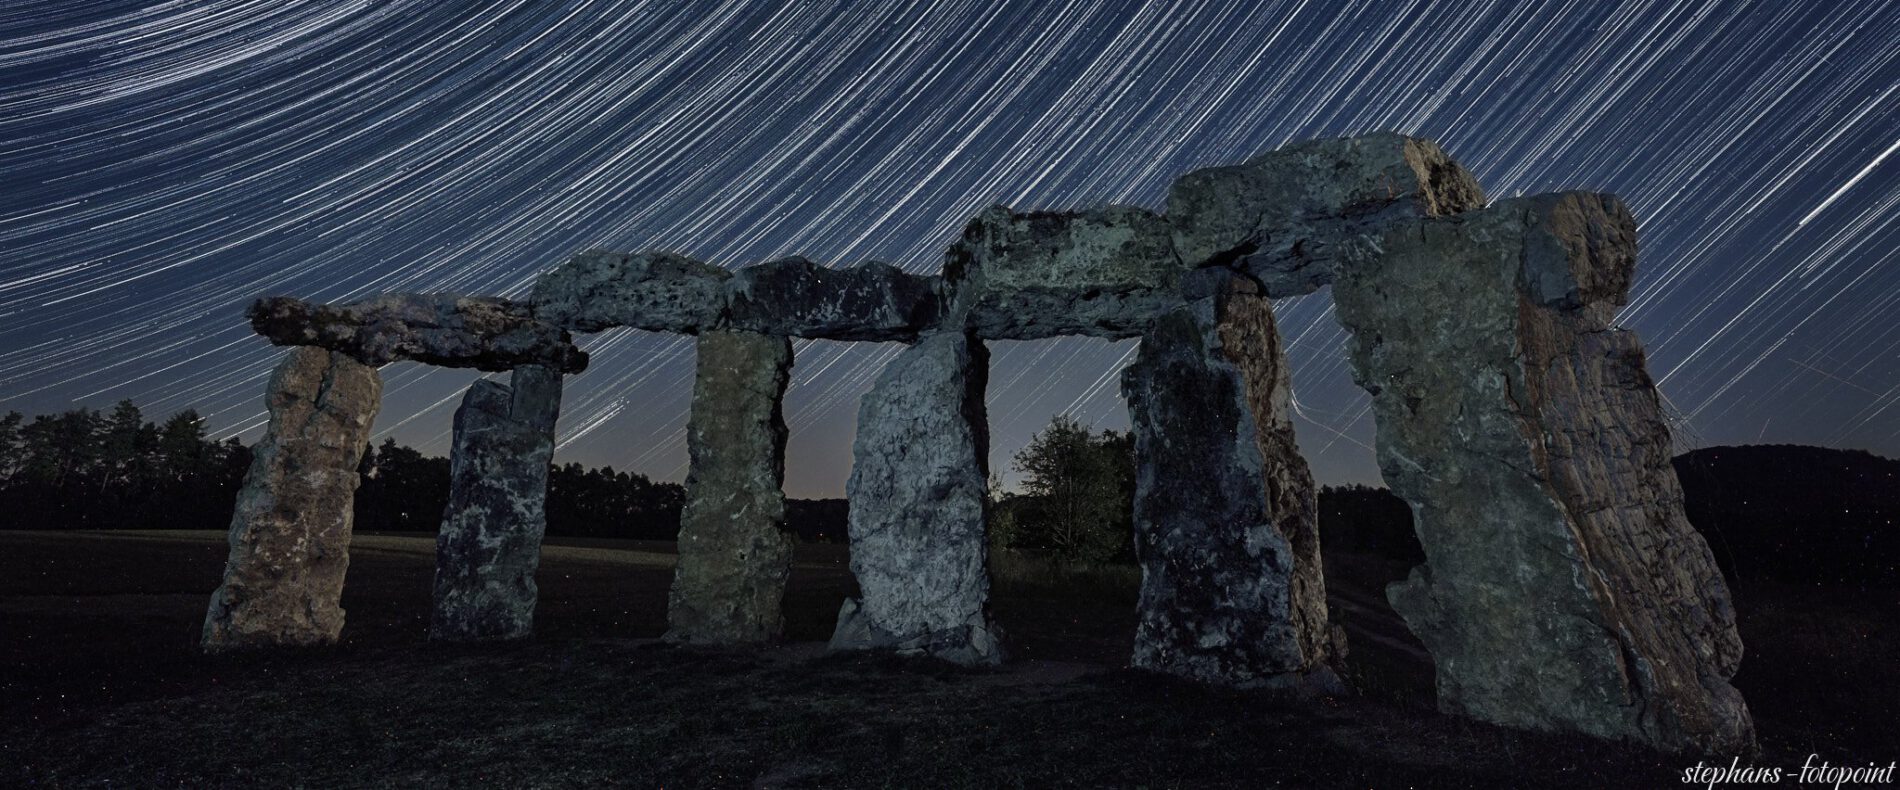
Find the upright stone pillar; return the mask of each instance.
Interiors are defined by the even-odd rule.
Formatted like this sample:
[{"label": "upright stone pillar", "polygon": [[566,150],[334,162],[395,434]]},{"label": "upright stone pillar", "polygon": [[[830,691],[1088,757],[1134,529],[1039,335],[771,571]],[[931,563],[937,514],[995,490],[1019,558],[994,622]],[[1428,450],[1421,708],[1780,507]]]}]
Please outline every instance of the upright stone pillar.
[{"label": "upright stone pillar", "polygon": [[862,597],[844,602],[831,643],[832,649],[891,649],[906,655],[929,655],[968,665],[999,663],[1003,657],[998,632],[987,612],[986,528],[988,436],[984,403],[988,355],[980,341],[961,333],[941,333],[925,337],[891,361],[861,403],[854,449],[854,467],[847,485],[852,566]]},{"label": "upright stone pillar", "polygon": [[1380,466],[1388,485],[1411,504],[1427,562],[1388,590],[1388,598],[1435,658],[1440,708],[1503,724],[1640,741],[1663,749],[1736,753],[1752,746],[1752,724],[1743,700],[1730,683],[1743,653],[1728,592],[1705,543],[1687,522],[1670,458],[1671,441],[1637,337],[1612,325],[1617,306],[1625,302],[1636,254],[1634,220],[1611,195],[1566,193],[1505,201],[1449,218],[1412,220],[1356,242],[1341,264],[1335,292],[1338,319],[1352,332],[1351,356],[1356,378],[1374,397]]},{"label": "upright stone pillar", "polygon": [[1320,558],[1314,484],[1295,443],[1290,420],[1289,374],[1268,301],[1248,279],[1215,276],[1215,293],[1169,313],[1143,337],[1137,360],[1123,373],[1123,391],[1130,410],[1138,462],[1134,516],[1137,554],[1142,570],[1138,628],[1131,664],[1205,682],[1244,686],[1338,685],[1326,663],[1333,651]]},{"label": "upright stone pillar", "polygon": [[222,583],[212,596],[203,629],[202,644],[210,652],[253,647],[334,643],[345,621],[339,601],[349,560],[353,497],[359,482],[359,466],[381,398],[379,372],[342,354],[300,346],[273,371],[267,393],[269,421],[266,433],[252,449],[253,460],[236,502],[229,535],[230,551]]},{"label": "upright stone pillar", "polygon": [[793,358],[788,339],[741,331],[703,331],[697,341],[697,373],[687,438],[690,463],[678,545],[679,559],[669,601],[669,639],[686,642],[719,643],[762,642],[782,635],[781,603],[790,569],[794,542],[781,530],[786,513],[782,485],[787,431],[780,408]]},{"label": "upright stone pillar", "polygon": [[562,373],[537,364],[514,368],[510,386],[482,378],[471,385],[455,415],[450,477],[450,497],[439,532],[430,637],[437,640],[470,641],[525,638],[531,635],[538,590],[534,579],[546,523],[546,494],[562,388]]}]

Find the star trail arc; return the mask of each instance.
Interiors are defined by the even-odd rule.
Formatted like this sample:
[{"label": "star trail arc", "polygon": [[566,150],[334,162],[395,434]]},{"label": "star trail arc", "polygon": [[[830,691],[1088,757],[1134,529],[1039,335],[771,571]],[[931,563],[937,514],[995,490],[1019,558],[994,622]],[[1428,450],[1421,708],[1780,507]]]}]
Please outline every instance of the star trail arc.
[{"label": "star trail arc", "polygon": [[[1240,160],[1293,139],[1391,129],[1436,138],[1500,197],[1571,187],[1619,192],[1642,219],[1643,264],[1622,322],[1644,335],[1654,372],[1688,442],[1792,441],[1900,452],[1900,156],[1900,6],[1883,2],[958,2],[225,2],[53,2],[7,4],[0,16],[0,408],[39,413],[130,398],[155,414],[196,407],[219,435],[259,430],[262,380],[281,352],[248,334],[241,307],[263,293],[342,301],[393,289],[522,295],[534,276],[579,248],[666,248],[734,267],[793,253],[841,266],[872,258],[929,273],[966,219],[993,202],[1038,209],[1125,202],[1159,207],[1168,181],[1194,167]],[[595,366],[569,383],[560,458],[679,478],[693,361],[691,340],[615,330],[586,339]],[[996,467],[1058,411],[1109,427],[1126,425],[1115,374],[1134,346],[1078,339],[996,344],[990,395]],[[1376,480],[1368,403],[1349,378],[1325,293],[1278,304],[1293,361],[1301,441],[1322,480]],[[893,347],[802,340],[786,407],[793,434],[787,489],[797,497],[840,493],[858,400]],[[471,373],[391,365],[378,433],[442,453],[456,399]]]}]

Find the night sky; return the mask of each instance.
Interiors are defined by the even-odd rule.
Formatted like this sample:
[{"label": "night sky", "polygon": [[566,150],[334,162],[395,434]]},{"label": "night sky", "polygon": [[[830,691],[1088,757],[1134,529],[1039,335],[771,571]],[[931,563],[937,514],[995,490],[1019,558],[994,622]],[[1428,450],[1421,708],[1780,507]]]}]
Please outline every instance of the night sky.
[{"label": "night sky", "polygon": [[[264,377],[285,352],[250,334],[242,308],[266,293],[345,302],[385,291],[450,291],[523,297],[534,276],[580,248],[669,249],[733,267],[798,253],[835,266],[876,258],[929,274],[966,220],[989,204],[1062,209],[1114,202],[1157,207],[1174,176],[1309,138],[1389,129],[1437,139],[1498,198],[1571,188],[1619,192],[1641,220],[1642,262],[1623,324],[1641,333],[1683,446],[1785,441],[1900,453],[1900,4],[1891,1],[1454,3],[1358,2],[604,2],[65,2],[0,4],[0,410],[43,413],[132,399],[152,418],[195,407],[218,436],[262,430]],[[683,479],[692,339],[617,330],[584,338],[593,366],[568,382],[557,458]],[[998,467],[1056,412],[1115,429],[1128,424],[1116,376],[1136,344],[1070,339],[995,343],[989,403]],[[1351,384],[1325,292],[1276,304],[1293,362],[1301,443],[1322,482],[1375,482],[1369,400]],[[795,497],[841,494],[858,399],[897,346],[796,340],[786,490]],[[444,454],[453,409],[474,373],[391,364],[377,434]]]}]

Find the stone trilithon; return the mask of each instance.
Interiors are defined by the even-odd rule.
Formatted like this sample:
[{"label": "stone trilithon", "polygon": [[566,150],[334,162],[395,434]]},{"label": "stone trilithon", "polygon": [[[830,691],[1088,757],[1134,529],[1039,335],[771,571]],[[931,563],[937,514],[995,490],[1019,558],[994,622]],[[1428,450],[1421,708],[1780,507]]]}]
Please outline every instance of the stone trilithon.
[{"label": "stone trilithon", "polygon": [[679,562],[669,601],[670,638],[694,642],[758,642],[779,636],[791,545],[780,530],[789,338],[906,343],[861,403],[850,484],[851,565],[861,592],[841,609],[831,644],[988,664],[1002,660],[1001,636],[988,611],[985,342],[1076,335],[1141,341],[1123,381],[1139,450],[1134,525],[1143,578],[1133,664],[1211,683],[1329,689],[1343,644],[1327,613],[1311,479],[1291,432],[1289,374],[1269,301],[1331,286],[1357,380],[1373,395],[1381,472],[1412,508],[1427,560],[1388,597],[1435,658],[1441,708],[1512,726],[1581,732],[1674,750],[1743,751],[1753,745],[1749,712],[1730,682],[1742,655],[1727,590],[1705,544],[1685,520],[1659,400],[1635,336],[1612,323],[1634,274],[1635,224],[1615,197],[1573,192],[1488,203],[1477,181],[1432,141],[1383,133],[1294,143],[1242,163],[1188,172],[1170,186],[1165,212],[1121,205],[1067,213],[986,209],[948,249],[941,274],[919,275],[876,261],[835,269],[793,256],[734,270],[667,252],[584,251],[538,279],[527,302],[443,294],[393,294],[339,307],[271,297],[252,306],[253,329],[279,344],[303,346],[271,380],[272,421],[233,517],[231,562],[206,620],[206,648],[321,642],[336,638],[355,466],[376,408],[376,366],[399,360],[516,373],[512,387],[478,382],[457,414],[452,504],[442,523],[434,635],[446,639],[508,638],[528,635],[560,378],[588,364],[570,334],[621,327],[698,335],[700,358],[688,438],[691,460]]}]

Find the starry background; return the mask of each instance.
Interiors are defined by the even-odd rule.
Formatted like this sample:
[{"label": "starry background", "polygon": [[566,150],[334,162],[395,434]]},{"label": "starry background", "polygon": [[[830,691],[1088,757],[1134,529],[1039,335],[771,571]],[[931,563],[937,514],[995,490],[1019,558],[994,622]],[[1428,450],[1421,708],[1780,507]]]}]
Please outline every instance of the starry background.
[{"label": "starry background", "polygon": [[[523,296],[534,276],[580,248],[669,249],[734,267],[796,253],[836,266],[874,258],[930,274],[965,220],[992,202],[1028,209],[1159,203],[1174,176],[1308,138],[1390,129],[1437,139],[1498,198],[1574,187],[1620,193],[1640,218],[1643,259],[1623,324],[1642,334],[1682,446],[1789,441],[1900,453],[1900,5],[1892,2],[1007,2],[497,2],[228,0],[184,3],[60,1],[0,6],[0,409],[36,414],[131,399],[152,419],[195,407],[218,435],[259,435],[264,377],[284,352],[249,334],[242,308],[265,293],[341,302],[397,289]],[[691,339],[615,330],[584,338],[594,364],[568,383],[557,458],[680,480],[694,359]],[[990,410],[997,468],[1056,412],[1108,429],[1127,426],[1116,375],[1135,343],[1066,339],[993,344]],[[1325,292],[1276,304],[1293,362],[1300,441],[1322,482],[1376,482],[1369,402],[1351,383]],[[858,399],[896,346],[797,340],[786,490],[795,497],[841,494]],[[376,434],[443,454],[458,395],[475,373],[392,364]]]}]

